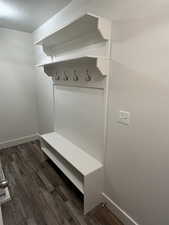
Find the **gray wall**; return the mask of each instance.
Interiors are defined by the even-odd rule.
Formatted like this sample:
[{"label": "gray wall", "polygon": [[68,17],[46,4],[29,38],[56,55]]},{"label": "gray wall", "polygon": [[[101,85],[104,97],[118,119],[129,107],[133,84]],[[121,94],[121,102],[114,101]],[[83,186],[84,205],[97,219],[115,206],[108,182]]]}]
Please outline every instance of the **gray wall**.
[{"label": "gray wall", "polygon": [[38,131],[37,128],[36,108],[35,77],[35,73],[33,65],[33,54],[32,39],[31,34],[0,28],[0,79],[1,77],[0,86],[0,142],[6,142],[6,141],[34,134]]},{"label": "gray wall", "polygon": [[[168,177],[169,165],[169,143],[168,139],[169,131],[169,108],[168,104],[169,88],[169,65],[168,61],[169,55],[169,18],[168,13],[169,3],[165,0],[159,0],[137,1],[128,0],[124,1],[120,0],[94,0],[89,5],[89,9],[97,14],[111,18],[113,20],[112,69],[110,84],[108,127],[108,146],[105,161],[105,193],[134,219],[141,225],[164,225],[169,224],[169,218],[168,214],[169,204],[168,198],[169,194],[169,181]],[[131,123],[128,127],[117,124],[118,116],[120,110],[126,110],[131,112]],[[52,123],[48,118],[51,118],[49,109],[49,115],[43,117],[40,123],[44,124],[45,117],[47,126],[43,126],[42,132],[48,130]],[[49,81],[43,81],[43,86],[39,86],[39,89],[43,88],[47,93],[49,103],[50,101]],[[48,107],[41,97],[39,101],[43,108]],[[68,16],[68,10],[60,15]],[[72,14],[74,5],[70,9]],[[78,7],[82,10],[81,6]]]}]

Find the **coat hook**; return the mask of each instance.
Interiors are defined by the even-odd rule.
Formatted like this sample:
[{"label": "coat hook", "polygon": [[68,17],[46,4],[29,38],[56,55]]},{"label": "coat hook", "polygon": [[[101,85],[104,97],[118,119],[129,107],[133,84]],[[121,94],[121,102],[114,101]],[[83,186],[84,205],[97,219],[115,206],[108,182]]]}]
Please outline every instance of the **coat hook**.
[{"label": "coat hook", "polygon": [[60,80],[60,77],[56,71],[55,80]]},{"label": "coat hook", "polygon": [[85,81],[91,81],[91,76],[89,74],[88,68],[86,71],[86,76]]},{"label": "coat hook", "polygon": [[73,79],[74,81],[78,81],[79,79],[77,73],[76,69],[75,71],[74,69],[74,74]]},{"label": "coat hook", "polygon": [[66,81],[68,81],[68,77],[66,73],[67,72],[64,72],[64,76],[63,80]]}]

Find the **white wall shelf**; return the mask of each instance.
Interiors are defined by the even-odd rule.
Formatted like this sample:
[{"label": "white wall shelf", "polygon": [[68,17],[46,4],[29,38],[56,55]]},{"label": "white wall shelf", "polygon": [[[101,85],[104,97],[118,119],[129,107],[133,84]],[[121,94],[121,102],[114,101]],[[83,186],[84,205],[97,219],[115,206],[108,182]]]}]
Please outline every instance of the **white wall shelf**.
[{"label": "white wall shelf", "polygon": [[42,149],[47,156],[51,159],[70,180],[80,191],[84,196],[84,212],[85,214],[101,202],[101,194],[103,190],[103,165],[97,160],[88,154],[80,148],[72,143],[68,140],[56,132],[45,134],[41,136],[42,140],[41,142],[42,146]]},{"label": "white wall shelf", "polygon": [[[88,62],[94,62],[95,66],[98,68],[101,73],[101,75],[105,76],[109,75],[109,65],[110,59],[105,57],[100,57],[89,55],[73,54],[75,55],[68,55],[57,57],[56,56],[53,60],[42,63],[37,65],[37,67],[45,67],[49,68],[49,66],[56,65],[56,66],[62,63],[76,63],[76,62],[80,64]],[[47,75],[52,76],[52,74],[47,73]]]},{"label": "white wall shelf", "polygon": [[35,40],[35,45],[54,46],[61,46],[65,44],[65,43],[72,42],[72,40],[84,39],[87,43],[87,39],[92,40],[92,39],[96,42],[100,42],[104,40],[109,40],[111,36],[111,25],[110,21],[104,18],[95,16],[95,15],[90,14],[86,14],[79,17],[78,17],[72,21],[57,28],[54,32],[47,36],[39,40]]}]

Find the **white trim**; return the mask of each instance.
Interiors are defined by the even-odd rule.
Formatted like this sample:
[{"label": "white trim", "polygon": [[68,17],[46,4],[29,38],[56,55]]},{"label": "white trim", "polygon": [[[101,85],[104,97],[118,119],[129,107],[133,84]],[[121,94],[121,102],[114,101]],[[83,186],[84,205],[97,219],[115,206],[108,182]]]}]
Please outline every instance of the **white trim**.
[{"label": "white trim", "polygon": [[114,213],[112,214],[115,214],[121,221],[122,222],[126,225],[139,225],[136,221],[123,210],[114,202],[104,193],[102,193],[103,202],[105,202],[107,207]]},{"label": "white trim", "polygon": [[27,136],[22,137],[10,140],[4,142],[0,142],[0,150],[3,150],[1,149],[12,147],[17,145],[26,143],[32,141],[39,139],[39,135],[40,134],[37,133]]}]

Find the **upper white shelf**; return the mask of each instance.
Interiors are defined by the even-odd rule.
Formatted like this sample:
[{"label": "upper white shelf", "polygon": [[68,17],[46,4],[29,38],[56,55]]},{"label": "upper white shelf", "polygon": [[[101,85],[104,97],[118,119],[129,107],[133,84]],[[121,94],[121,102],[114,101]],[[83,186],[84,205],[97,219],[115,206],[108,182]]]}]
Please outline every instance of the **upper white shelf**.
[{"label": "upper white shelf", "polygon": [[62,26],[58,28],[52,33],[44,38],[41,39],[36,41],[35,42],[34,44],[38,45],[42,45],[47,47],[54,46],[61,46],[73,40],[83,39],[86,41],[88,36],[90,40],[93,39],[97,40],[99,42],[105,40],[110,40],[111,36],[111,25],[110,21],[104,18],[95,16],[96,15],[89,14],[85,14]]},{"label": "upper white shelf", "polygon": [[98,161],[94,158],[78,147],[62,136],[55,132],[53,132],[51,133],[45,134],[41,136],[50,146],[54,149],[66,160],[84,176],[85,176],[103,167],[103,165]]}]

